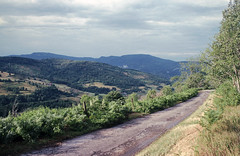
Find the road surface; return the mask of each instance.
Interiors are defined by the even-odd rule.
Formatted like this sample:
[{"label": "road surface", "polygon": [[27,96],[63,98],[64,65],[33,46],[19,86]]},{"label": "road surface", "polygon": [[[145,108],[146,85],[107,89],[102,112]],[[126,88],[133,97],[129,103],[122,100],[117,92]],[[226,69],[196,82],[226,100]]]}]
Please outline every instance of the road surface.
[{"label": "road surface", "polygon": [[65,141],[56,147],[52,147],[32,152],[27,154],[23,154],[23,156],[31,156],[39,155],[46,156],[44,155],[53,156],[106,156],[110,155],[119,156],[117,155],[125,156],[129,156],[133,155],[143,149],[154,141],[158,138],[168,130],[172,128],[176,125],[194,112],[198,107],[204,103],[208,96],[211,91],[201,91],[198,96],[187,101],[179,104],[173,107],[148,115],[144,117],[135,119],[114,127],[106,129],[99,130],[67,141]]}]

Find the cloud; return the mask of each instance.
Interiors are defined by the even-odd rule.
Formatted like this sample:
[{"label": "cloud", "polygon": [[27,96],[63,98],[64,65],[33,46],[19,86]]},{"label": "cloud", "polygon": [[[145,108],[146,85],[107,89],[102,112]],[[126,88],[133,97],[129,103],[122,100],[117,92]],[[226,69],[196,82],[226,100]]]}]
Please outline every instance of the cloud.
[{"label": "cloud", "polygon": [[8,23],[4,20],[5,19],[0,18],[0,26],[6,24]]},{"label": "cloud", "polygon": [[[0,0],[0,55],[13,54],[20,52],[48,51],[62,54],[66,53],[77,56],[92,56],[96,57],[104,55],[120,55],[130,53],[148,52],[160,57],[177,57],[181,55],[188,55],[198,53],[206,48],[212,36],[217,32],[222,15],[221,14],[222,10],[227,7],[228,0],[199,0],[195,1],[191,0],[170,0],[166,1],[152,0],[133,0],[129,1],[119,0],[10,0]],[[170,54],[179,54],[178,56]]]},{"label": "cloud", "polygon": [[19,18],[19,16],[6,16],[5,19],[9,23],[13,24],[13,27],[49,27],[56,26],[54,27],[68,26],[77,27],[81,26],[85,26],[88,22],[92,20],[92,19],[85,18],[71,17],[52,16],[24,16],[24,18]]}]

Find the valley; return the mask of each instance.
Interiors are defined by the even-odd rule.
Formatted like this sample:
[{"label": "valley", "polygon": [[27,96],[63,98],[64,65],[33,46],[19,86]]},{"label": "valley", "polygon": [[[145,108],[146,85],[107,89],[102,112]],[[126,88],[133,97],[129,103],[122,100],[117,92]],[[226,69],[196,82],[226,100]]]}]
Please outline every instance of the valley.
[{"label": "valley", "polygon": [[[0,99],[1,103],[0,110],[0,116],[6,117],[9,113],[9,111],[13,112],[13,108],[16,107],[15,113],[31,108],[42,106],[53,108],[63,108],[78,104],[83,95],[87,95],[91,96],[98,95],[102,97],[111,91],[118,91],[126,96],[134,92],[138,93],[139,96],[144,96],[149,89],[153,89],[160,90],[164,85],[169,83],[168,81],[153,75],[129,69],[123,69],[105,64],[94,62],[52,59],[44,60],[34,60],[25,58],[11,57],[2,57],[0,63]],[[33,96],[34,95],[35,100],[26,100]],[[47,93],[35,94],[38,92],[43,91]],[[53,95],[49,92],[56,92]],[[46,97],[43,101],[43,96]],[[51,96],[47,96],[46,94],[51,95]]]}]

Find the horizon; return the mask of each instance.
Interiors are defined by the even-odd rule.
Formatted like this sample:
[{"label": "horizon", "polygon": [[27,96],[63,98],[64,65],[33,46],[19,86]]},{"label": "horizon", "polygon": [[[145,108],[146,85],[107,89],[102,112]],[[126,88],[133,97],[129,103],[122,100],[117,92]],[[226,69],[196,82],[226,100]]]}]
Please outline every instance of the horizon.
[{"label": "horizon", "polygon": [[102,57],[120,57],[124,56],[139,55],[146,55],[162,59],[167,60],[173,61],[177,62],[188,61],[188,59],[184,60],[176,60],[165,58],[163,58],[149,54],[140,53],[132,54],[116,55],[103,56],[95,57],[88,57],[90,56],[83,57],[79,56],[81,57],[68,55],[54,53],[50,52],[31,52],[33,53],[19,54],[15,55],[15,54],[3,56],[0,56],[1,57],[6,57],[17,56],[15,57],[27,55],[38,54],[50,54],[64,56],[70,57],[83,58],[89,58],[98,59]]},{"label": "horizon", "polygon": [[167,1],[151,0],[147,1],[139,0],[128,1],[116,0],[91,0],[87,1],[81,0],[54,0],[50,1],[42,0],[28,0],[14,1],[2,0],[0,3],[0,56],[26,54],[37,51],[49,52],[61,55],[66,55],[76,57],[92,57],[97,58],[103,56],[120,56],[128,54],[147,54],[161,58],[178,61],[184,60],[198,55],[206,49],[218,31],[222,17],[222,11],[229,5],[229,0],[214,0],[210,1],[206,0],[193,1],[187,0],[171,0]]}]

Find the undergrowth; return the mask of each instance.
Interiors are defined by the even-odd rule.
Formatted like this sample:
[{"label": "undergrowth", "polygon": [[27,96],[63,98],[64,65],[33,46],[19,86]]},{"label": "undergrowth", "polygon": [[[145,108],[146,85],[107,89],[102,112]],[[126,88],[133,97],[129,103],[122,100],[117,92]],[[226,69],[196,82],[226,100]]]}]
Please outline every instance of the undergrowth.
[{"label": "undergrowth", "polygon": [[196,155],[217,155],[222,156],[231,155],[240,155],[240,105],[239,107],[240,101],[240,96],[236,89],[232,85],[230,82],[226,82],[219,87],[216,91],[216,96],[214,100],[214,104],[213,107],[206,111],[204,115],[200,122],[201,126],[205,128],[201,133],[200,138],[199,136],[198,144],[196,148]]},{"label": "undergrowth", "polygon": [[8,147],[23,144],[30,146],[38,143],[40,140],[44,146],[44,140],[52,139],[51,144],[54,140],[59,141],[59,138],[64,138],[71,133],[75,133],[69,137],[76,135],[77,134],[82,134],[90,132],[94,130],[112,126],[127,120],[130,115],[135,112],[141,114],[146,114],[158,111],[175,105],[181,101],[185,101],[190,98],[195,96],[199,93],[197,89],[191,89],[181,93],[177,93],[170,95],[148,99],[141,101],[136,101],[133,103],[129,103],[120,97],[120,99],[113,99],[108,102],[109,98],[102,99],[86,97],[82,99],[84,107],[80,104],[69,108],[64,108],[52,109],[45,107],[40,107],[32,110],[28,110],[14,117],[10,115],[5,118],[0,118],[0,146],[1,148],[0,155],[12,155],[20,152],[13,150],[5,151],[5,149],[12,149]]}]

